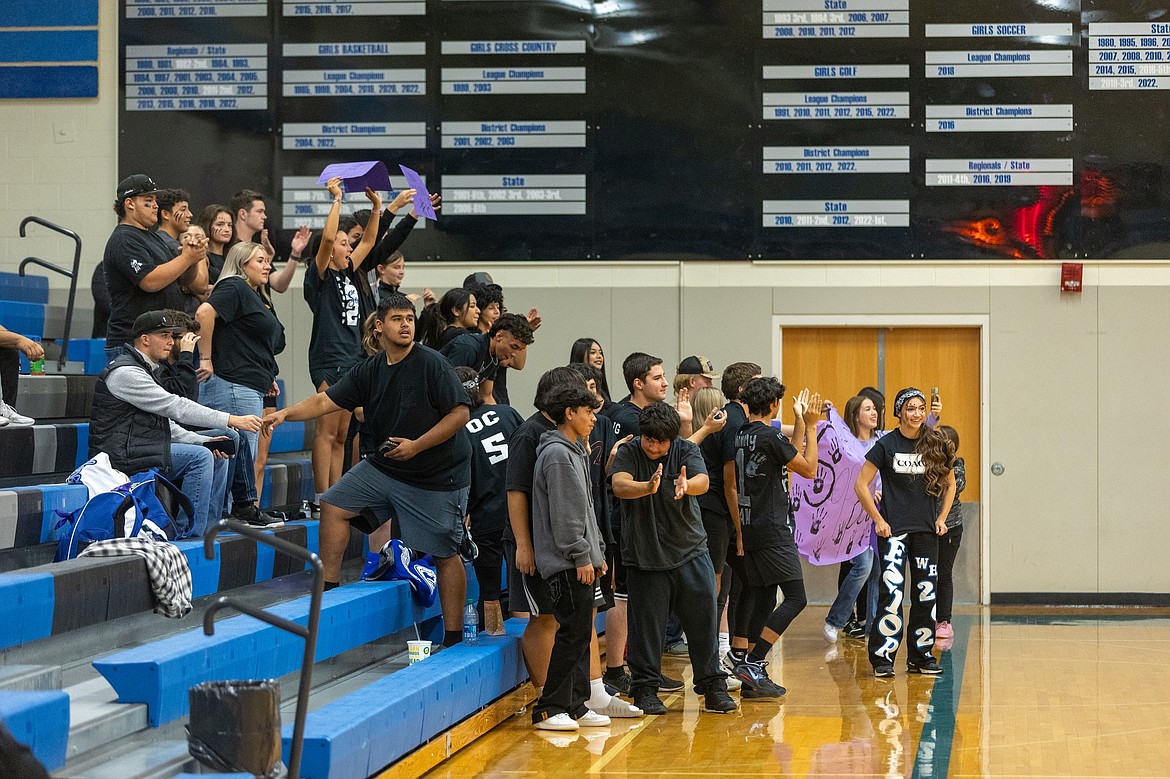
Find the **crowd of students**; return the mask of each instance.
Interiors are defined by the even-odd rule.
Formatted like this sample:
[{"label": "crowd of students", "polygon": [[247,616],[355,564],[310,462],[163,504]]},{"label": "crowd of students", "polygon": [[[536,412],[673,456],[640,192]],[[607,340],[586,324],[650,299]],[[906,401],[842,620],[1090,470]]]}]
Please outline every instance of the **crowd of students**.
[{"label": "crowd of students", "polygon": [[[391,536],[420,556],[435,559],[447,646],[461,641],[466,588],[463,560],[473,558],[486,630],[500,632],[505,611],[529,617],[522,644],[531,679],[541,693],[532,715],[536,728],[565,731],[668,710],[659,695],[684,686],[662,672],[662,653],[687,654],[705,712],[734,712],[740,699],[777,699],[786,693],[766,668],[770,651],[807,603],[788,490],[789,471],[813,479],[818,469],[817,431],[830,404],[807,389],[792,397],[793,427],[778,424],[787,388],[752,362],[732,362],[720,373],[700,354],[682,360],[671,382],[660,358],[638,351],[623,360],[624,400],[609,389],[603,345],[588,337],[572,343],[569,364],[546,372],[537,383],[534,414],[524,419],[510,407],[506,373],[523,369],[542,317],[507,313],[502,289],[482,272],[441,296],[403,294],[404,260],[399,250],[414,224],[413,212],[388,230],[390,219],[413,200],[413,189],[401,193],[387,206],[369,189],[370,210],[343,216],[341,180],[327,182],[333,201],[322,231],[298,230],[285,268],[273,274],[274,252],[265,232],[262,195],[244,190],[229,208],[208,205],[198,226],[191,226],[185,193],[159,190],[147,176],[133,176],[119,184],[116,227],[103,262],[111,297],[108,336],[112,362],[98,380],[91,447],[108,452],[114,464],[178,467],[180,477],[216,485],[203,502],[210,522],[230,503],[232,514],[259,525],[283,521],[257,509],[256,484],[268,435],[283,422],[317,419],[313,461],[326,587],[338,587],[351,527],[371,535],[371,547],[389,555]],[[843,569],[840,591],[822,630],[827,640],[868,637],[871,664],[877,677],[890,677],[906,631],[901,608],[903,584],[910,579],[908,672],[940,673],[931,649],[950,630],[951,572],[961,533],[957,494],[963,485],[957,433],[928,424],[926,396],[914,387],[898,392],[892,407],[898,425],[883,435],[884,397],[869,387],[844,405],[847,430],[867,451],[855,488],[857,502],[874,524],[873,541]],[[308,362],[316,393],[279,411],[270,406],[284,333],[271,304],[271,291],[284,292],[301,258],[308,262],[303,294],[314,315]],[[597,611],[607,612],[604,667],[594,628]],[[507,571],[507,605],[502,604],[501,565]]]}]

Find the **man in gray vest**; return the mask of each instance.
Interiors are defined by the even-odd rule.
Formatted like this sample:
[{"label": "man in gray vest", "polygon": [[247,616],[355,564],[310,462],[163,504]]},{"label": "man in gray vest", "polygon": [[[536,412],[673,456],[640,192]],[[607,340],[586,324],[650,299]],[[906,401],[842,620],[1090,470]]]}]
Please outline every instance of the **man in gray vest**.
[{"label": "man in gray vest", "polygon": [[239,416],[217,411],[166,391],[159,382],[158,370],[171,352],[175,336],[184,329],[163,311],[149,311],[137,316],[132,329],[133,339],[99,376],[95,388],[89,438],[89,456],[105,451],[114,468],[131,475],[156,467],[179,485],[195,507],[195,535],[201,535],[208,526],[219,519],[223,511],[229,470],[226,452],[212,449],[227,438],[212,438],[186,430],[177,423],[199,428],[231,428],[256,432],[261,429],[261,419],[255,415]]}]

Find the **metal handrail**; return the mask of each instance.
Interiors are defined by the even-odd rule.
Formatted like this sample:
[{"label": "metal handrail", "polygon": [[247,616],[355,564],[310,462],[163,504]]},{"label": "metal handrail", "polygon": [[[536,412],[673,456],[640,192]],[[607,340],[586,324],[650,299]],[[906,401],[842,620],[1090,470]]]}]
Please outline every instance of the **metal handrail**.
[{"label": "metal handrail", "polygon": [[19,229],[20,238],[26,237],[26,227],[30,222],[38,224],[71,238],[75,243],[75,249],[72,273],[59,266],[36,257],[26,257],[19,266],[18,274],[23,277],[27,265],[34,264],[59,273],[70,278],[70,282],[64,328],[62,338],[62,346],[58,362],[58,372],[63,371],[66,363],[80,265],[82,242],[77,233],[37,216],[28,216],[21,221]]},{"label": "metal handrail", "polygon": [[231,531],[272,547],[279,551],[308,563],[313,569],[310,608],[306,627],[229,596],[221,596],[211,603],[204,616],[204,634],[210,636],[214,634],[214,616],[222,608],[229,607],[305,639],[305,651],[301,671],[287,779],[298,779],[302,755],[304,731],[318,634],[320,613],[324,586],[324,570],[319,556],[305,548],[235,520],[222,519],[205,532],[204,549],[206,559],[215,559],[215,539],[222,531]]}]

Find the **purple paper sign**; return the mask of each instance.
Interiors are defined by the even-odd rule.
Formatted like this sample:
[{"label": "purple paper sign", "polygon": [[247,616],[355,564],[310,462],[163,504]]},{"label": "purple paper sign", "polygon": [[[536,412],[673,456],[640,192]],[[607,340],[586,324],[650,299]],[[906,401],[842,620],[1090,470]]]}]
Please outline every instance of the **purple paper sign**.
[{"label": "purple paper sign", "polygon": [[415,171],[402,165],[398,165],[407,181],[407,187],[417,190],[412,203],[416,214],[431,220],[437,221],[437,215],[431,203],[430,195],[420,175]]},{"label": "purple paper sign", "polygon": [[799,552],[815,565],[829,565],[852,559],[869,547],[873,523],[860,504],[854,491],[854,485],[865,460],[866,447],[850,431],[834,408],[826,421],[817,423],[818,461],[817,475],[811,480],[792,474],[791,499],[796,519],[795,538]]},{"label": "purple paper sign", "polygon": [[366,162],[339,163],[328,165],[321,174],[317,183],[326,184],[330,178],[339,177],[343,179],[346,192],[363,192],[367,187],[375,191],[388,191],[392,189],[389,175],[385,164],[380,161],[364,161]]}]

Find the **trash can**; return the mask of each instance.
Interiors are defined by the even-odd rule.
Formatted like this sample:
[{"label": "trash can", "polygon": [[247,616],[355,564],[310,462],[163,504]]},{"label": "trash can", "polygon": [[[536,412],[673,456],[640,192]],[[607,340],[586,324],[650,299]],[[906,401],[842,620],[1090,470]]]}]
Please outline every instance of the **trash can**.
[{"label": "trash can", "polygon": [[189,688],[190,718],[187,729],[189,753],[205,766],[221,772],[247,772],[261,779],[281,779],[288,774],[282,760],[279,683],[275,680],[206,681]]}]

